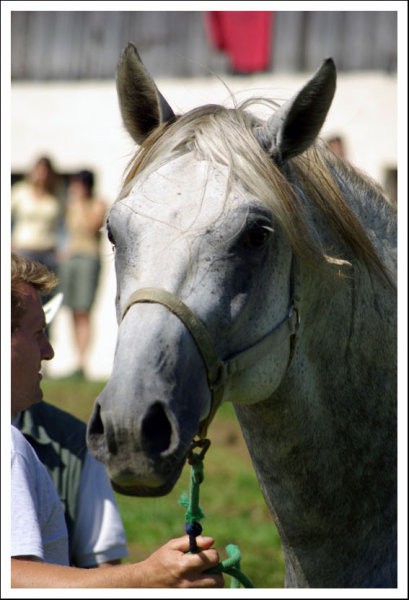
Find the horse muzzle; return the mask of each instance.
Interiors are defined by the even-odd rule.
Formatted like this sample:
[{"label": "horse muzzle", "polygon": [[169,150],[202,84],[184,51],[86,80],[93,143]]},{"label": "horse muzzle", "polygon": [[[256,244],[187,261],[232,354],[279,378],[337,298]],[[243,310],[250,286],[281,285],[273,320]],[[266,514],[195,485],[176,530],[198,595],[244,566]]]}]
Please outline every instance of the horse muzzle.
[{"label": "horse muzzle", "polygon": [[92,454],[106,466],[113,488],[120,494],[140,496],[160,496],[169,493],[178,479],[183,468],[189,448],[190,439],[185,443],[181,440],[178,424],[168,408],[159,402],[154,402],[146,411],[131,427],[129,421],[121,423],[117,414],[115,420],[109,411],[104,412],[97,398],[87,429],[87,445]]}]

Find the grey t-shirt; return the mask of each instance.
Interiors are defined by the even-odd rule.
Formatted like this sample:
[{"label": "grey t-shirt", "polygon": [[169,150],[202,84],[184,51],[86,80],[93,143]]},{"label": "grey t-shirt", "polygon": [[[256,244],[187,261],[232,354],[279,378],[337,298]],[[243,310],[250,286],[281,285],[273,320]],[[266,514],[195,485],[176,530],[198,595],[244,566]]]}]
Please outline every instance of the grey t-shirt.
[{"label": "grey t-shirt", "polygon": [[28,442],[17,428],[11,425],[11,557],[24,556],[50,563],[69,566],[68,552],[68,535],[61,501],[47,471]]}]

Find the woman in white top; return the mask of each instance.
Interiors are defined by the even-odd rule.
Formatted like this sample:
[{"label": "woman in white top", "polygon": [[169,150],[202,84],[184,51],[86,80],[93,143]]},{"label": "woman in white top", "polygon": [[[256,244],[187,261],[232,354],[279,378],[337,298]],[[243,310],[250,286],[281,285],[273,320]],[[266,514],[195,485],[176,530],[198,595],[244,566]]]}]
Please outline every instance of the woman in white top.
[{"label": "woman in white top", "polygon": [[59,238],[63,217],[61,204],[55,193],[56,172],[50,159],[43,155],[35,163],[26,178],[14,184],[11,189],[11,209],[12,225],[11,244],[14,251],[28,258],[45,264],[51,271],[56,272],[57,266],[57,252],[59,244]]}]

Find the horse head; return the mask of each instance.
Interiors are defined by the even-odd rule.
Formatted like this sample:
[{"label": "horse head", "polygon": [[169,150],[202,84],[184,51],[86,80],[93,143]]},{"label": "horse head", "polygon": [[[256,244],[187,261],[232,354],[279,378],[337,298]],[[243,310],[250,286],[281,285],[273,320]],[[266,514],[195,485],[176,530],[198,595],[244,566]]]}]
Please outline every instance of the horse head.
[{"label": "horse head", "polygon": [[[162,495],[168,493],[179,477],[193,438],[198,435],[203,438],[220,402],[255,403],[271,396],[282,380],[291,361],[299,320],[296,267],[291,243],[284,225],[290,221],[275,214],[274,207],[286,181],[282,173],[287,161],[302,153],[314,142],[322,126],[334,95],[336,75],[333,61],[327,58],[317,72],[293,98],[285,103],[265,122],[243,111],[229,110],[211,104],[177,117],[146,70],[133,44],[129,44],[122,54],[117,71],[117,88],[124,125],[142,150],[129,171],[122,191],[107,218],[108,235],[114,247],[117,284],[116,308],[119,327],[112,375],[96,402],[88,427],[88,445],[97,458],[105,463],[116,491],[132,495]],[[261,165],[275,168],[276,178],[263,181]],[[229,139],[217,140],[230,129],[237,142],[237,151]]]}]

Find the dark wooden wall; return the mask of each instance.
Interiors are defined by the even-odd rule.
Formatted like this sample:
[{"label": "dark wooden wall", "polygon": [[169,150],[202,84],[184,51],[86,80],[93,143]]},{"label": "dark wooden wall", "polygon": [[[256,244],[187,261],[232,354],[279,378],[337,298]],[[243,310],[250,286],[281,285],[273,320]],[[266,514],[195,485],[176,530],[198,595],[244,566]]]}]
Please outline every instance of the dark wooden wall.
[{"label": "dark wooden wall", "polygon": [[[128,41],[134,41],[154,77],[189,77],[210,75],[210,71],[225,74],[229,66],[226,56],[212,49],[206,35],[203,12],[197,11],[13,11],[11,15],[11,80],[61,80],[113,78],[118,58],[122,49]],[[269,70],[276,72],[314,71],[324,57],[333,56],[339,70],[379,70],[395,72],[397,59],[397,11],[280,11],[273,14],[273,30]]]}]

